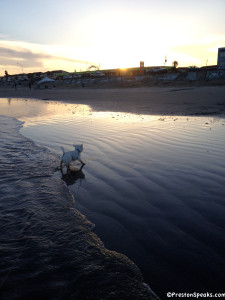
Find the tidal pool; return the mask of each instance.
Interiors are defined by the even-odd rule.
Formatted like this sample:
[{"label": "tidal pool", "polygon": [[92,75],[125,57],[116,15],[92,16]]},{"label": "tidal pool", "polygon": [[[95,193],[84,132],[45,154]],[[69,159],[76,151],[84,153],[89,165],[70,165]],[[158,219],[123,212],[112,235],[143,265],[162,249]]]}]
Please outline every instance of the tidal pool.
[{"label": "tidal pool", "polygon": [[[14,117],[25,122],[21,131],[23,135],[33,140],[36,144],[47,147],[60,158],[62,145],[66,150],[72,150],[74,143],[83,143],[84,147],[82,158],[86,164],[80,172],[67,180],[68,187],[74,196],[74,207],[95,224],[95,231],[109,249],[124,253],[138,265],[142,271],[145,280],[158,295],[165,299],[167,292],[223,292],[225,277],[224,271],[225,265],[224,253],[225,243],[225,119],[216,117],[201,117],[161,116],[139,115],[116,112],[93,112],[90,106],[70,104],[61,102],[17,99],[0,99],[0,114]],[[60,176],[58,171],[54,176]]]}]

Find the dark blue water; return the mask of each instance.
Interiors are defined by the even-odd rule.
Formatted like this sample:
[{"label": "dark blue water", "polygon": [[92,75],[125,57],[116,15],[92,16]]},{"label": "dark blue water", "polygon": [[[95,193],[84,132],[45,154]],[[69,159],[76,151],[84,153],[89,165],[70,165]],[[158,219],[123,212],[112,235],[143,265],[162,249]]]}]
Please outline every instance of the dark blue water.
[{"label": "dark blue water", "polygon": [[0,162],[1,166],[0,179],[0,290],[0,298],[5,300],[16,299],[124,299],[128,296],[143,299],[149,299],[149,293],[142,283],[142,277],[137,267],[124,256],[105,249],[101,241],[92,231],[94,225],[72,207],[74,199],[55,170],[59,162],[59,158],[46,149],[39,147],[19,133],[22,123],[15,119],[0,115]]}]

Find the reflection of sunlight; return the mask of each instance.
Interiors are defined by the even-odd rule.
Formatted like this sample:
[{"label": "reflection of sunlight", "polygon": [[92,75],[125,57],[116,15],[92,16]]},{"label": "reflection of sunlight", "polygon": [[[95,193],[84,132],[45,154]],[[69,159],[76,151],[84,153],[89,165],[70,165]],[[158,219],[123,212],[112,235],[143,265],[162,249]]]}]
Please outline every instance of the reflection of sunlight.
[{"label": "reflection of sunlight", "polygon": [[[224,120],[220,118],[210,117],[193,117],[149,115],[136,114],[120,112],[100,112],[92,111],[90,107],[86,105],[69,104],[60,102],[32,100],[22,100],[12,99],[8,105],[8,99],[2,99],[0,103],[1,114],[13,117],[25,122],[20,132],[38,144],[43,145],[61,154],[61,145],[65,146],[66,151],[71,149],[71,145],[75,142],[84,143],[87,148],[84,153],[89,153],[91,160],[96,146],[101,148],[104,144],[106,151],[112,151],[108,149],[118,149],[118,139],[120,146],[125,147],[129,144],[129,149],[136,149],[136,143],[138,139],[144,148],[148,149],[149,141],[155,141],[157,147],[162,151],[165,147],[169,149],[170,145],[179,142],[184,147],[190,147],[193,143],[204,146],[202,141],[209,139],[214,139],[219,140],[219,137],[224,135]],[[157,144],[160,139],[161,143]]]},{"label": "reflection of sunlight", "polygon": [[[175,122],[184,124],[188,121],[186,118],[182,119],[174,116],[168,116],[150,115],[127,113],[122,112],[100,111],[97,112],[92,110],[90,106],[81,104],[74,104],[52,101],[16,99],[2,99],[1,104],[1,114],[14,117],[24,122],[23,128],[36,125],[48,125],[60,123],[64,123],[71,124],[75,122],[89,126],[94,122],[100,126],[118,127],[119,125],[132,124],[140,125],[149,122],[153,125],[153,122],[157,127],[161,123],[168,123],[171,128],[174,127]],[[206,128],[213,122],[216,122],[217,118],[207,118],[206,122],[204,117],[201,122],[201,117],[198,117],[199,122],[199,126]],[[174,122],[171,123],[171,117]]]},{"label": "reflection of sunlight", "polygon": [[92,111],[90,107],[86,105],[78,105],[68,104],[65,106],[61,105],[57,107],[50,105],[45,112],[40,115],[28,117],[28,116],[20,118],[21,120],[25,122],[24,127],[26,127],[38,124],[53,124],[62,121],[70,122],[73,118],[80,119],[84,119],[82,120],[88,119],[106,121],[117,121],[127,123],[131,123],[143,121],[148,121],[157,120],[158,116],[142,115],[138,115],[130,113],[112,112],[96,112]]},{"label": "reflection of sunlight", "polygon": [[130,123],[144,121],[150,121],[157,120],[158,118],[158,116],[150,115],[134,114],[130,113],[116,112],[92,112],[92,117],[98,119],[107,119],[107,120],[111,119],[115,119],[117,121],[124,122],[128,123],[129,121]]},{"label": "reflection of sunlight", "polygon": [[[30,104],[31,106],[29,110],[29,114],[26,114],[20,117],[20,121],[21,120],[25,122],[24,127],[26,127],[38,124],[51,124],[56,123],[62,120],[73,118],[76,116],[84,117],[90,114],[91,108],[87,105],[83,105],[67,104],[56,102],[49,102],[39,101],[35,100],[35,103],[31,104],[30,101],[26,103],[29,107]],[[21,107],[21,112],[24,112],[24,108]]]},{"label": "reflection of sunlight", "polygon": [[12,116],[21,120],[25,122],[24,127],[27,127],[39,124],[52,124],[57,123],[62,121],[68,123],[75,119],[78,120],[96,120],[126,123],[131,123],[143,121],[148,121],[157,120],[158,116],[145,115],[128,113],[118,112],[112,112],[108,111],[104,112],[100,112],[92,111],[91,107],[87,105],[79,104],[60,103],[60,102],[37,100],[11,99],[10,105],[8,101],[3,101],[1,104],[1,114],[8,115]]}]

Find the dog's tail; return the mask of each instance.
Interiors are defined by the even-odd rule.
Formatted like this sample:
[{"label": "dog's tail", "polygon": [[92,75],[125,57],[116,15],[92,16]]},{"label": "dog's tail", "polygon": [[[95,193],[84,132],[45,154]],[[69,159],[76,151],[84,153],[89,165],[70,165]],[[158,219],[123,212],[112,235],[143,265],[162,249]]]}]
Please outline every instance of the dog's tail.
[{"label": "dog's tail", "polygon": [[63,154],[65,154],[65,151],[63,147],[61,147]]}]

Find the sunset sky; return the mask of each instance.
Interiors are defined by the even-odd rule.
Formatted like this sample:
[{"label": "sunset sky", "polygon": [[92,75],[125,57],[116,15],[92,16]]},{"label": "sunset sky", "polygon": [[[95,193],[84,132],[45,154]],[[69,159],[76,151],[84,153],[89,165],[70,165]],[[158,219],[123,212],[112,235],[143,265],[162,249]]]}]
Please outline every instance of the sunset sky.
[{"label": "sunset sky", "polygon": [[170,66],[174,60],[178,60],[179,66],[187,66],[194,65],[199,66],[216,64],[218,47],[225,47],[225,0],[106,0],[36,0],[0,0],[0,7],[1,16],[0,21],[0,76],[4,75],[6,69],[9,74],[35,72],[62,69],[70,72],[75,71],[86,70],[91,64],[100,65],[100,69],[106,69],[124,67],[138,67],[140,61],[144,61],[145,66],[155,66],[164,65],[165,56],[167,56],[167,65]]}]

